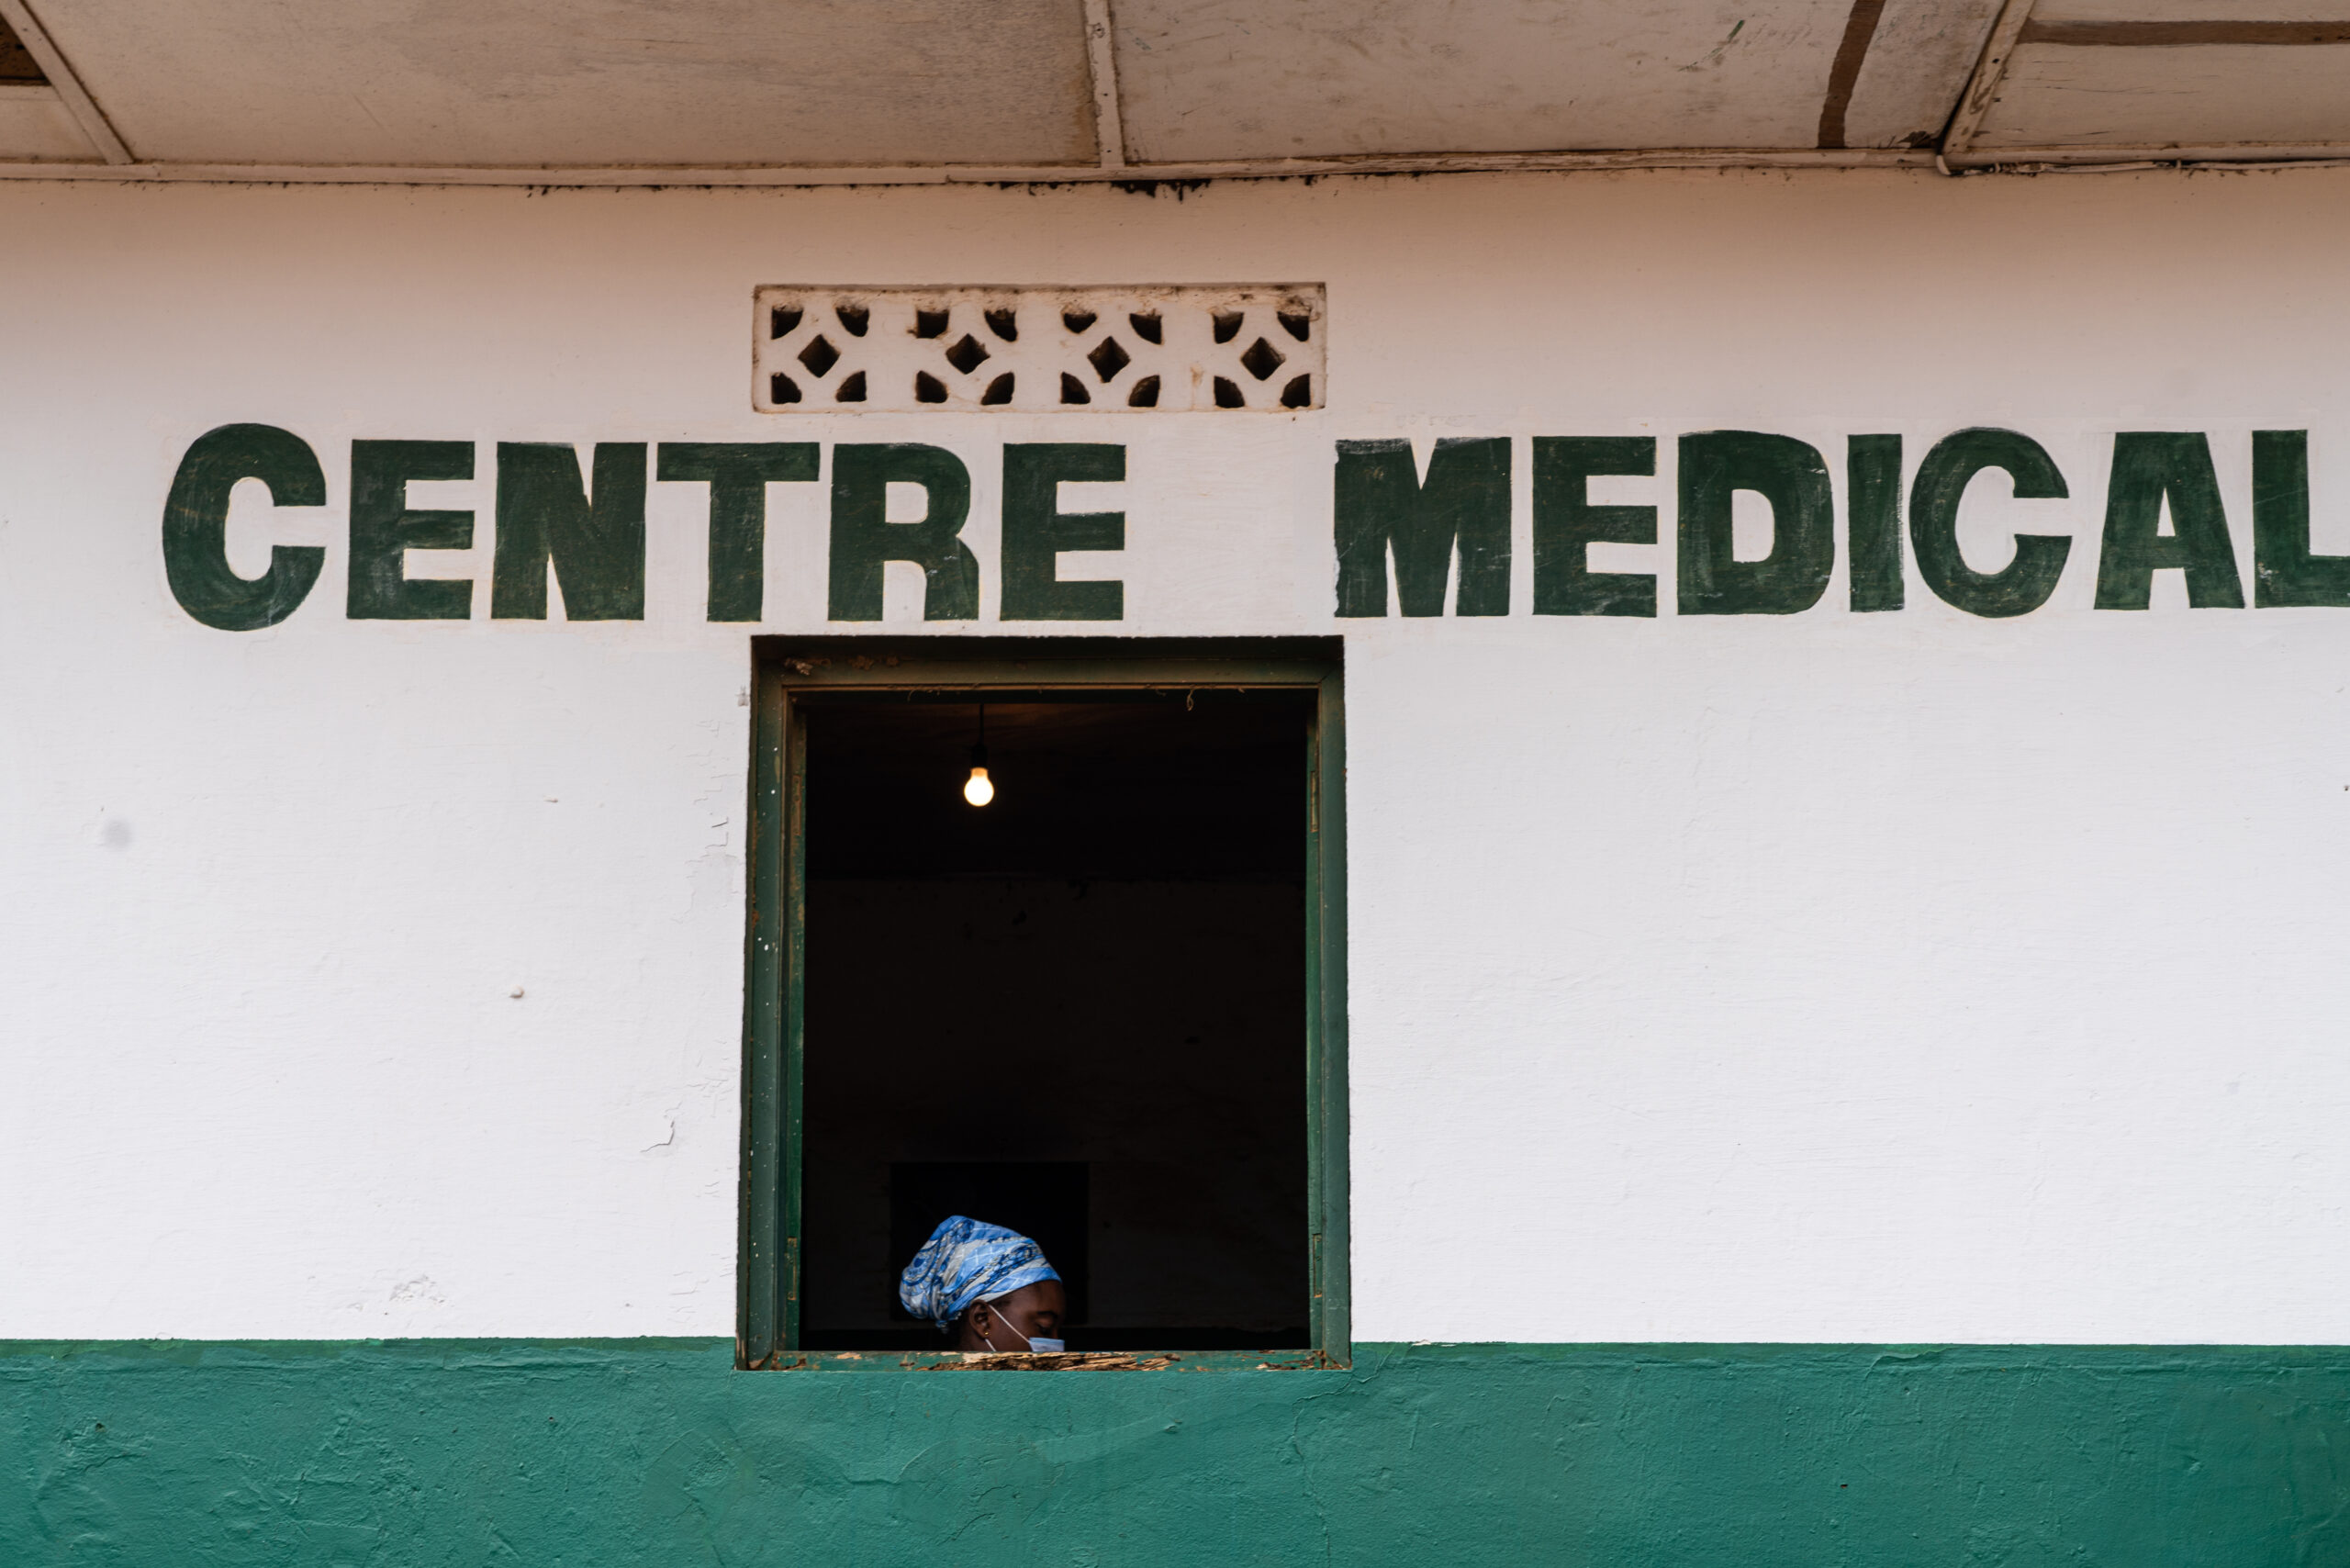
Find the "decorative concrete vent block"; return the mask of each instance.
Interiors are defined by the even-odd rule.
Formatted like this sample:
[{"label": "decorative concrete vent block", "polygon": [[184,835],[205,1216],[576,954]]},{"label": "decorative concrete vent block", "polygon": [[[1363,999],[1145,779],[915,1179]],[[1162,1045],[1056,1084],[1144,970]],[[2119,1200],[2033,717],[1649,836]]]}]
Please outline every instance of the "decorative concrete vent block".
[{"label": "decorative concrete vent block", "polygon": [[945,411],[1288,411],[1318,409],[1325,403],[1325,290],[1321,285],[1061,288],[767,286],[755,291],[755,407],[767,412]]}]

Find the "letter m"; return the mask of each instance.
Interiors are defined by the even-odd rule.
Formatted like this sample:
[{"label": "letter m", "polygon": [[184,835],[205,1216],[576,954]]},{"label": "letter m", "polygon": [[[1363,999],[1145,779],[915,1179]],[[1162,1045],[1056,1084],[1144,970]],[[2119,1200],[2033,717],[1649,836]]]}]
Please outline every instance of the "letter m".
[{"label": "letter m", "polygon": [[1442,615],[1444,596],[1457,546],[1461,569],[1453,610],[1457,615],[1505,615],[1509,610],[1511,444],[1507,438],[1439,439],[1423,483],[1417,475],[1410,443],[1403,439],[1337,442],[1334,513],[1337,562],[1337,614],[1340,617],[1379,617],[1388,614],[1388,559],[1392,550],[1400,612],[1406,617]]}]

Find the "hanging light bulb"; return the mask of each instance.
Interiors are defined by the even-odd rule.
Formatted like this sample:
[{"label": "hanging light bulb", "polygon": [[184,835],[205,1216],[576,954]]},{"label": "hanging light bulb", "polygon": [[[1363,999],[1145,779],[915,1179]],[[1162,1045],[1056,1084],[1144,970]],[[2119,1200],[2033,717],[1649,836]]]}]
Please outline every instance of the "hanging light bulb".
[{"label": "hanging light bulb", "polygon": [[984,743],[984,728],[985,710],[982,703],[979,715],[979,742],[972,747],[970,774],[963,789],[964,799],[974,807],[984,807],[993,800],[995,791],[987,768],[987,749]]}]

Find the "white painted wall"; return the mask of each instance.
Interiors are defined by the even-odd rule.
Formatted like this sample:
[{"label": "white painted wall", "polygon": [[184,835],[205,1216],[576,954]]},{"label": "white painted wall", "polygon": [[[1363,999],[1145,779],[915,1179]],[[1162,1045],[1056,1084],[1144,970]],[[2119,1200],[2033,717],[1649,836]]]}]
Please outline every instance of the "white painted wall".
[{"label": "white painted wall", "polygon": [[[0,205],[0,1336],[725,1335],[733,1311],[748,633],[700,622],[702,489],[656,485],[649,619],[637,624],[349,622],[341,612],[346,442],[355,436],[479,440],[481,482],[419,489],[417,503],[478,506],[484,547],[445,569],[487,576],[491,442],[500,439],[931,439],[971,458],[992,633],[996,448],[1035,438],[1128,442],[1127,632],[1347,633],[1350,672],[1356,1332],[1378,1338],[2336,1341],[2350,1339],[2346,1059],[2350,610],[2188,610],[2171,581],[2143,615],[2087,609],[2111,431],[2207,429],[2248,557],[2248,430],[2311,428],[2322,547],[2350,552],[2350,429],[2339,381],[2345,174],[2314,173],[1950,181],[1897,175],[1637,175],[1220,186],[1177,202],[1099,190],[722,194],[9,186]],[[1337,438],[1648,431],[1666,437],[1660,479],[1613,481],[1605,500],[1670,499],[1672,434],[1732,424],[1802,435],[1840,463],[1846,432],[1941,433],[1988,421],[2039,436],[2074,483],[2070,501],[1980,503],[1986,566],[2003,525],[2083,534],[2056,602],[2018,622],[1973,621],[1912,586],[1908,611],[1859,618],[1829,600],[1797,618],[1674,619],[1669,548],[1607,547],[1598,564],[1665,577],[1657,622],[1534,620],[1523,557],[1509,620],[1346,622],[1330,616],[1329,464]],[[763,282],[1327,281],[1331,405],[1310,416],[754,416],[745,378],[751,290]],[[162,497],[190,439],[231,420],[285,424],[325,458],[333,503],[318,514],[239,510],[239,562],[257,570],[270,541],[329,545],[321,588],[272,632],[213,633],[173,604],[157,549]],[[821,487],[775,491],[767,630],[822,632]]]}]

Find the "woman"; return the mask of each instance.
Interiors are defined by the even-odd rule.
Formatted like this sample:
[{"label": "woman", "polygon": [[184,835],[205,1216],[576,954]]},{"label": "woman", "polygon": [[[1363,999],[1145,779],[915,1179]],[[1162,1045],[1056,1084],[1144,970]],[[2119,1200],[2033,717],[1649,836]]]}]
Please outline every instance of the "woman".
[{"label": "woman", "polygon": [[943,1222],[902,1272],[900,1289],[901,1302],[912,1314],[933,1321],[942,1333],[959,1330],[958,1348],[965,1352],[1058,1352],[1066,1349],[1060,1332],[1066,1310],[1064,1285],[1035,1241],[1009,1229],[956,1215]]}]

